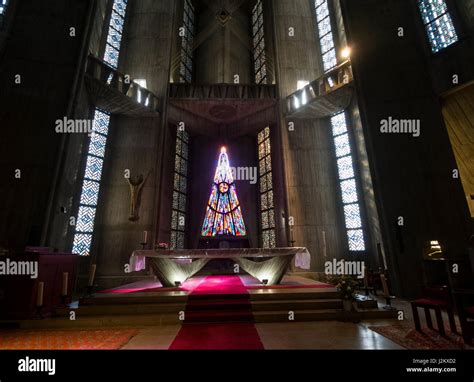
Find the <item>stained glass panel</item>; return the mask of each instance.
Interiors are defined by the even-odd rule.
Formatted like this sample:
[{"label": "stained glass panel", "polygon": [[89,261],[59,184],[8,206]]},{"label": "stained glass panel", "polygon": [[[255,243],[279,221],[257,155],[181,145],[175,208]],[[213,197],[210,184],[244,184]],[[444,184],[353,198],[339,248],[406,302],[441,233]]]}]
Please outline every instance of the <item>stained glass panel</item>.
[{"label": "stained glass panel", "polygon": [[349,250],[352,251],[363,251],[365,250],[365,246],[364,233],[361,229],[356,229],[358,230],[348,230],[348,234]]},{"label": "stained glass panel", "polygon": [[344,156],[351,154],[351,149],[349,141],[349,137],[347,133],[342,135],[334,138],[335,145],[336,149],[336,155],[338,158]]},{"label": "stained glass panel", "polygon": [[94,117],[93,128],[94,132],[97,132],[103,135],[107,135],[108,133],[108,129],[110,121],[110,115],[107,114],[97,109],[96,109]]},{"label": "stained glass panel", "polygon": [[195,26],[194,22],[195,14],[194,8],[190,0],[185,0],[184,3],[183,22],[186,32],[182,38],[181,44],[182,48],[181,52],[180,75],[180,81],[183,82],[188,83],[192,82],[193,72],[194,41],[195,30]]},{"label": "stained glass panel", "polygon": [[110,65],[115,68],[118,66],[119,55],[119,51],[111,46],[112,45],[107,44],[106,47],[104,57],[104,61],[108,63]]},{"label": "stained glass panel", "polygon": [[352,159],[351,155],[344,157],[337,160],[339,178],[340,180],[344,180],[355,177]]},{"label": "stained glass panel", "polygon": [[114,29],[120,33],[120,34],[123,33],[124,20],[118,13],[113,11],[111,17],[110,27]]},{"label": "stained glass panel", "polygon": [[329,16],[329,10],[327,2],[327,0],[323,0],[325,1],[321,1],[320,4],[317,4],[316,9],[317,21],[319,22]]},{"label": "stained glass panel", "polygon": [[332,49],[323,55],[323,66],[325,71],[328,71],[333,68],[337,65],[337,61],[336,54],[334,49]]},{"label": "stained glass panel", "polygon": [[447,13],[448,9],[445,0],[420,0],[419,4],[423,19],[424,19],[425,23],[428,23]]},{"label": "stained glass panel", "polygon": [[335,136],[337,136],[347,132],[347,128],[346,121],[345,113],[341,113],[331,118],[331,122],[333,134]]},{"label": "stained glass panel", "polygon": [[127,3],[127,1],[125,0],[115,0],[113,6],[113,10],[118,13],[121,17],[125,18]]},{"label": "stained glass panel", "polygon": [[[107,140],[108,131],[110,122],[110,116],[98,109],[95,110],[93,125],[93,133],[90,140],[85,172],[83,181],[73,246],[73,251],[81,255],[85,255],[89,254],[94,228],[94,223],[99,192]],[[114,0],[113,6],[104,55],[104,61],[116,69],[118,63],[125,15],[127,4],[127,0]]]},{"label": "stained glass panel", "polygon": [[433,52],[435,53],[445,48],[459,40],[446,2],[445,0],[419,0],[418,3],[421,14]]},{"label": "stained glass panel", "polygon": [[262,229],[265,229],[263,230],[270,228],[269,225],[269,220],[268,211],[264,211],[266,212],[262,212]]},{"label": "stained glass panel", "polygon": [[261,195],[261,206],[262,210],[267,210],[269,208],[268,205],[268,194],[266,193],[262,194]]},{"label": "stained glass panel", "polygon": [[344,211],[346,226],[346,228],[350,229],[361,228],[362,225],[360,213],[360,209],[358,204],[350,204],[344,206]]},{"label": "stained glass panel", "polygon": [[364,250],[365,246],[362,227],[362,221],[360,213],[360,207],[358,203],[359,199],[358,194],[353,163],[345,113],[343,112],[331,118],[331,122],[335,145],[337,159],[338,172],[341,188],[342,200],[344,207],[345,224],[348,231],[348,243],[350,251]]},{"label": "stained glass panel", "polygon": [[73,247],[72,252],[79,255],[84,256],[88,256],[89,254],[90,249],[92,241],[92,234],[76,234],[74,237]]},{"label": "stained glass panel", "polygon": [[268,211],[268,223],[270,228],[274,228],[275,226],[275,221],[274,210],[272,209]]},{"label": "stained glass panel", "polygon": [[100,187],[100,183],[92,181],[85,180],[83,184],[82,193],[81,195],[80,204],[88,206],[96,206],[98,201],[98,196]]},{"label": "stained glass panel", "polygon": [[272,175],[271,173],[266,175],[266,179],[267,187],[269,190],[273,188],[273,184]]},{"label": "stained glass panel", "polygon": [[114,29],[112,28],[110,28],[107,40],[108,45],[109,44],[118,51],[120,48],[122,38],[122,34]]},{"label": "stained glass panel", "polygon": [[6,8],[8,4],[8,0],[0,0],[0,15],[2,15],[6,12]]},{"label": "stained glass panel", "polygon": [[94,224],[96,209],[95,207],[80,206],[78,216],[76,224],[76,231],[84,233],[93,233]]},{"label": "stained glass panel", "polygon": [[87,161],[86,167],[85,178],[92,180],[99,181],[101,180],[103,163],[103,159],[91,156],[88,156]]},{"label": "stained glass panel", "polygon": [[432,47],[433,52],[437,52],[449,46],[457,41],[458,39],[451,17],[448,15],[444,15],[427,26],[427,30],[428,34]]},{"label": "stained glass panel", "polygon": [[[215,174],[208,205],[207,206],[206,215],[201,232],[202,236],[232,235],[233,236],[245,236],[246,232],[240,205],[238,199],[230,165],[226,149],[222,148]],[[217,218],[212,219],[215,213]]]},{"label": "stained glass panel", "polygon": [[328,17],[326,17],[318,23],[318,28],[319,34],[320,36],[324,36],[331,32],[332,33],[330,18]]},{"label": "stained glass panel", "polygon": [[261,0],[257,0],[257,2],[253,9],[252,13],[253,27],[253,45],[254,51],[253,55],[254,59],[254,76],[256,84],[262,84],[266,82],[266,74],[267,72],[266,67],[265,48],[264,25],[263,5]]},{"label": "stained glass panel", "polygon": [[358,197],[357,192],[355,179],[350,179],[341,182],[342,199],[344,204],[355,203],[358,201]]},{"label": "stained glass panel", "polygon": [[90,144],[89,149],[89,155],[92,155],[97,156],[103,158],[105,154],[106,143],[107,141],[107,137],[103,135],[101,135],[97,133],[93,133],[91,136]]},{"label": "stained glass panel", "polygon": [[334,48],[334,43],[332,33],[328,33],[330,34],[327,34],[320,39],[321,49],[322,54],[323,54]]}]

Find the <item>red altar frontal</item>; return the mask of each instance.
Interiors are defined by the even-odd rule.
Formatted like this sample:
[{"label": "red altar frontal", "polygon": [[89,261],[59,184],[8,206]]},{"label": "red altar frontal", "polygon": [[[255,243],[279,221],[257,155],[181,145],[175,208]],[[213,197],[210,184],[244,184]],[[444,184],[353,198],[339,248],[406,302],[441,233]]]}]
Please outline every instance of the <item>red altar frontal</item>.
[{"label": "red altar frontal", "polygon": [[294,248],[279,248],[265,249],[259,248],[203,249],[181,250],[138,250],[133,253],[130,259],[131,271],[140,271],[146,269],[148,264],[164,287],[172,287],[180,284],[199,272],[209,261],[216,259],[230,259],[238,265],[237,270],[241,269],[267,285],[275,285],[280,283],[285,273],[294,259],[296,266],[303,269],[310,269],[310,255],[307,249],[302,247]]}]

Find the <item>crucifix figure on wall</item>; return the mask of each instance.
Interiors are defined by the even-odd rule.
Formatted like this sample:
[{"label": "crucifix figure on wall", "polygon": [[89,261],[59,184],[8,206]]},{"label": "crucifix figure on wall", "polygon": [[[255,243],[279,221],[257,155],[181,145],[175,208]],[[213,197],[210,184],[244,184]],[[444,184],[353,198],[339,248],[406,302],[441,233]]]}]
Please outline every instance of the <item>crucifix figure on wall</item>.
[{"label": "crucifix figure on wall", "polygon": [[130,190],[130,212],[129,221],[135,221],[139,220],[138,211],[140,198],[142,189],[148,177],[148,174],[145,178],[141,173],[137,178],[130,176],[127,180]]}]

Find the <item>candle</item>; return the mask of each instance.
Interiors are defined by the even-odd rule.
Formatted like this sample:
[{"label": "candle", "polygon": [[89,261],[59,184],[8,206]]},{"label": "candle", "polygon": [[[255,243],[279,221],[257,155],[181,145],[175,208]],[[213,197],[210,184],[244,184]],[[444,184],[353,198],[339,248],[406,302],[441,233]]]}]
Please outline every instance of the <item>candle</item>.
[{"label": "candle", "polygon": [[96,266],[97,268],[96,264],[92,264],[90,269],[89,278],[88,286],[93,286],[94,278],[95,278]]},{"label": "candle", "polygon": [[326,258],[327,258],[327,254],[326,237],[326,232],[324,231],[322,231],[322,237],[323,253],[323,257]]},{"label": "candle", "polygon": [[144,231],[143,234],[143,239],[142,244],[147,244],[148,242],[148,231]]},{"label": "candle", "polygon": [[68,272],[63,272],[62,279],[62,296],[67,296],[68,294]]},{"label": "candle", "polygon": [[37,306],[39,307],[43,306],[43,302],[44,286],[44,282],[39,282],[38,284],[37,301]]}]

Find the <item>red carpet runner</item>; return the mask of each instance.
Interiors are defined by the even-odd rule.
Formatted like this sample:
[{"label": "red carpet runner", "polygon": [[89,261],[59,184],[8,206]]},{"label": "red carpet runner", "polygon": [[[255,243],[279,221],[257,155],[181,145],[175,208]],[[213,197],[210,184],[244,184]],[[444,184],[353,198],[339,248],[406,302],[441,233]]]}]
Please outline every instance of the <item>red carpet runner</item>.
[{"label": "red carpet runner", "polygon": [[170,350],[257,350],[264,349],[263,345],[253,322],[253,317],[249,295],[239,276],[207,276],[200,285],[196,287],[190,295],[186,307],[186,318],[184,323],[170,347]]}]

